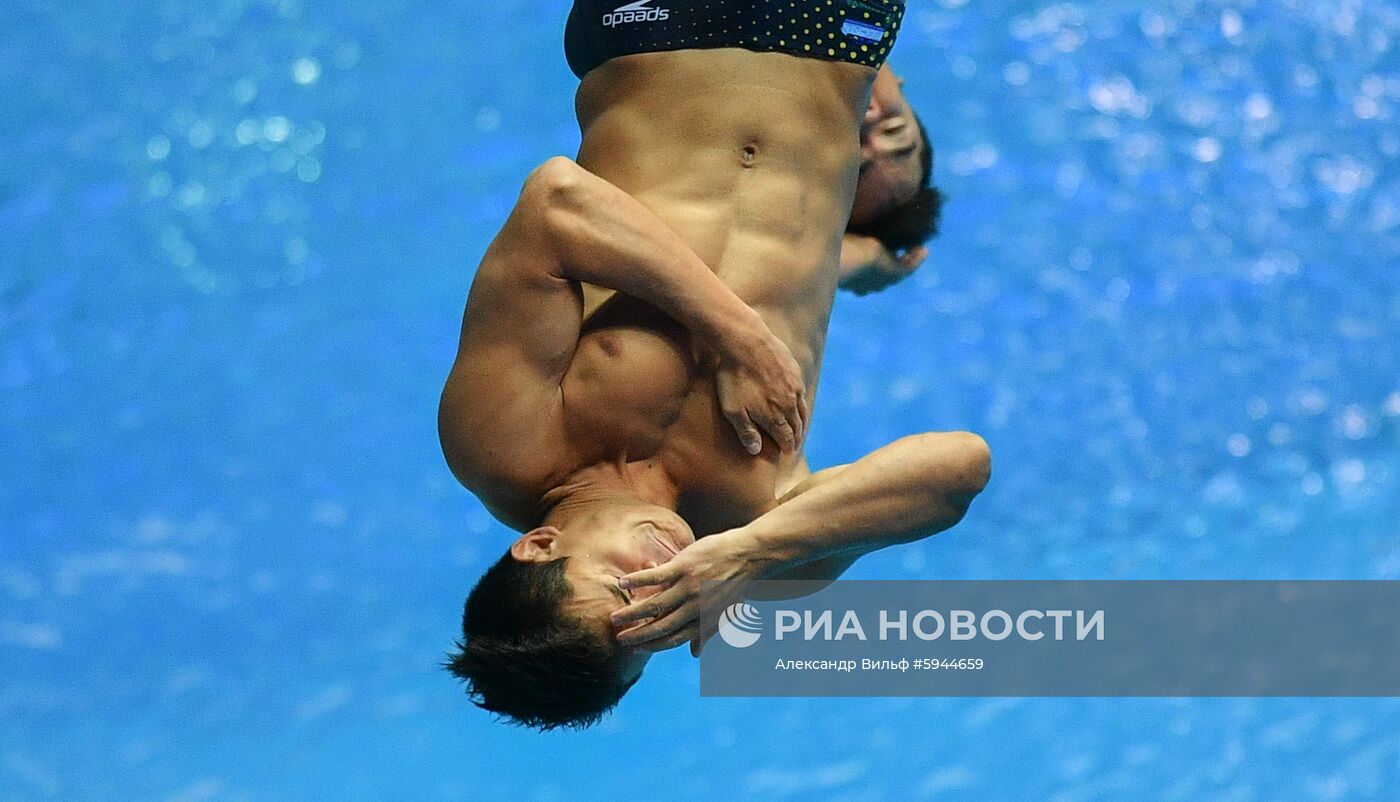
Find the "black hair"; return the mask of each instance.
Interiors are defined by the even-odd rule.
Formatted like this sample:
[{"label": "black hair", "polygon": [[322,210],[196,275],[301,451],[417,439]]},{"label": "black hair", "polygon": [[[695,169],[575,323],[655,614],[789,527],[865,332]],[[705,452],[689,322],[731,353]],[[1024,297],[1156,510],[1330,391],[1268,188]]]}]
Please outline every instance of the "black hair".
[{"label": "black hair", "polygon": [[851,227],[851,232],[877,239],[892,253],[899,253],[922,245],[937,235],[944,197],[938,189],[932,185],[933,149],[926,128],[915,114],[914,119],[918,126],[922,147],[920,156],[921,174],[919,189],[911,198],[896,204],[873,219],[860,225]]},{"label": "black hair", "polygon": [[473,703],[512,722],[546,731],[560,727],[583,728],[595,723],[616,704],[636,680],[623,682],[621,652],[614,642],[592,630],[563,610],[563,604],[573,593],[564,573],[567,557],[544,563],[520,562],[508,552],[485,573],[464,602],[463,635],[443,667],[462,680]]}]

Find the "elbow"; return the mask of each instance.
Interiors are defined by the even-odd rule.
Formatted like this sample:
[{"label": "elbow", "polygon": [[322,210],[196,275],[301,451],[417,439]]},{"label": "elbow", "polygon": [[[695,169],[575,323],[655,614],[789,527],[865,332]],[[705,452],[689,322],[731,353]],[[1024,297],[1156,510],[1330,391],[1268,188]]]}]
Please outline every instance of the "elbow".
[{"label": "elbow", "polygon": [[576,242],[587,230],[587,213],[590,203],[588,198],[591,174],[567,157],[553,157],[536,168],[527,179],[521,202],[529,211],[543,236],[561,250],[557,255],[565,262],[572,261],[566,258],[571,243]]},{"label": "elbow", "polygon": [[924,436],[934,440],[928,444],[931,454],[936,455],[935,468],[929,472],[935,478],[931,490],[944,502],[954,509],[959,517],[966,512],[972,501],[988,484],[991,474],[991,451],[986,441],[978,435],[970,432],[947,432]]},{"label": "elbow", "polygon": [[963,492],[968,496],[969,500],[982,492],[990,480],[992,455],[989,445],[981,436],[970,432],[955,433],[960,440],[959,447],[962,468],[960,472]]},{"label": "elbow", "polygon": [[556,155],[534,169],[530,174],[525,183],[524,195],[547,210],[567,209],[573,204],[582,186],[586,171],[570,158]]}]

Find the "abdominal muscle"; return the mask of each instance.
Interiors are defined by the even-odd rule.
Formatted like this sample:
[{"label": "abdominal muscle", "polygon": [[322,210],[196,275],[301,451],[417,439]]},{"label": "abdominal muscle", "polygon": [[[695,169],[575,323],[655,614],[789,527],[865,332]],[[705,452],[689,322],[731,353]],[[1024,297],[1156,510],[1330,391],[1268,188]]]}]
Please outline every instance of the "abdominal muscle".
[{"label": "abdominal muscle", "polygon": [[[837,279],[841,239],[849,214],[859,163],[858,122],[866,106],[873,70],[860,66],[734,49],[720,49],[635,55],[611,60],[584,77],[576,102],[583,136],[577,162],[637,198],[675,230],[742,300],[758,311],[775,334],[790,346],[813,390]],[[586,315],[609,295],[596,289],[587,293]]]},{"label": "abdominal muscle", "polygon": [[[813,397],[836,280],[841,237],[849,213],[858,164],[857,122],[873,72],[861,67],[731,50],[636,55],[610,61],[585,78],[577,99],[584,139],[577,159],[582,166],[634,196],[675,230],[739,297],[760,313],[772,331],[790,347]],[[586,324],[578,353],[588,355],[590,384],[575,383],[572,395],[595,400],[578,429],[627,435],[626,459],[661,458],[684,487],[680,512],[700,534],[741,525],[772,506],[780,456],[771,441],[758,459],[746,455],[717,405],[712,372],[693,360],[694,348],[659,346],[658,335],[674,342],[684,332],[662,331],[632,299],[617,299]],[[591,316],[612,294],[588,287],[585,314]],[[625,410],[634,423],[603,425],[608,410]],[[664,377],[665,392],[653,381],[638,381],[641,376]]]}]

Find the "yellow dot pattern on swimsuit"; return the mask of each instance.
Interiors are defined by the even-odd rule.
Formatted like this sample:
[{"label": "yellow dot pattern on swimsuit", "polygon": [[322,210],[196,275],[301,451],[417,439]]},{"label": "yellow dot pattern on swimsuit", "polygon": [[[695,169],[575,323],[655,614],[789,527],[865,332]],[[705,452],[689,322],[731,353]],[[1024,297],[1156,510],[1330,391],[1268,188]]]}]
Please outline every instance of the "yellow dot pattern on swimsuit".
[{"label": "yellow dot pattern on swimsuit", "polygon": [[802,57],[846,62],[878,67],[883,64],[897,37],[904,12],[904,0],[643,0],[619,4],[622,0],[576,0],[566,32],[566,52],[571,67],[579,77],[611,58],[639,53],[729,47],[736,47],[759,52],[782,52]]}]

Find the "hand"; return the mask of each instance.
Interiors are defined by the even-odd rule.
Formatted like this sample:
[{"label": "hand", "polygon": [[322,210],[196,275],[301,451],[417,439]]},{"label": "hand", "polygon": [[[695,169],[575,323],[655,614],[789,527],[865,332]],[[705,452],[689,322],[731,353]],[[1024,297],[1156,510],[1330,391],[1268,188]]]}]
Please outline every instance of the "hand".
[{"label": "hand", "polygon": [[756,456],[762,449],[761,430],[769,435],[785,453],[794,453],[804,439],[809,412],[802,372],[786,344],[773,334],[761,320],[756,320],[757,326],[725,343],[715,374],[718,399],[722,413],[734,428],[747,452]]},{"label": "hand", "polygon": [[743,600],[749,586],[761,576],[764,561],[754,559],[739,529],[702,538],[663,565],[626,575],[619,580],[622,588],[659,587],[664,589],[612,613],[611,620],[622,646],[654,652],[662,651],[690,641],[692,655],[698,657],[705,642],[717,632],[720,613],[730,605]]},{"label": "hand", "polygon": [[928,248],[921,246],[911,249],[898,256],[892,253],[873,237],[849,234],[844,237],[841,258],[840,287],[862,296],[883,290],[905,279],[920,267],[928,257]]}]

